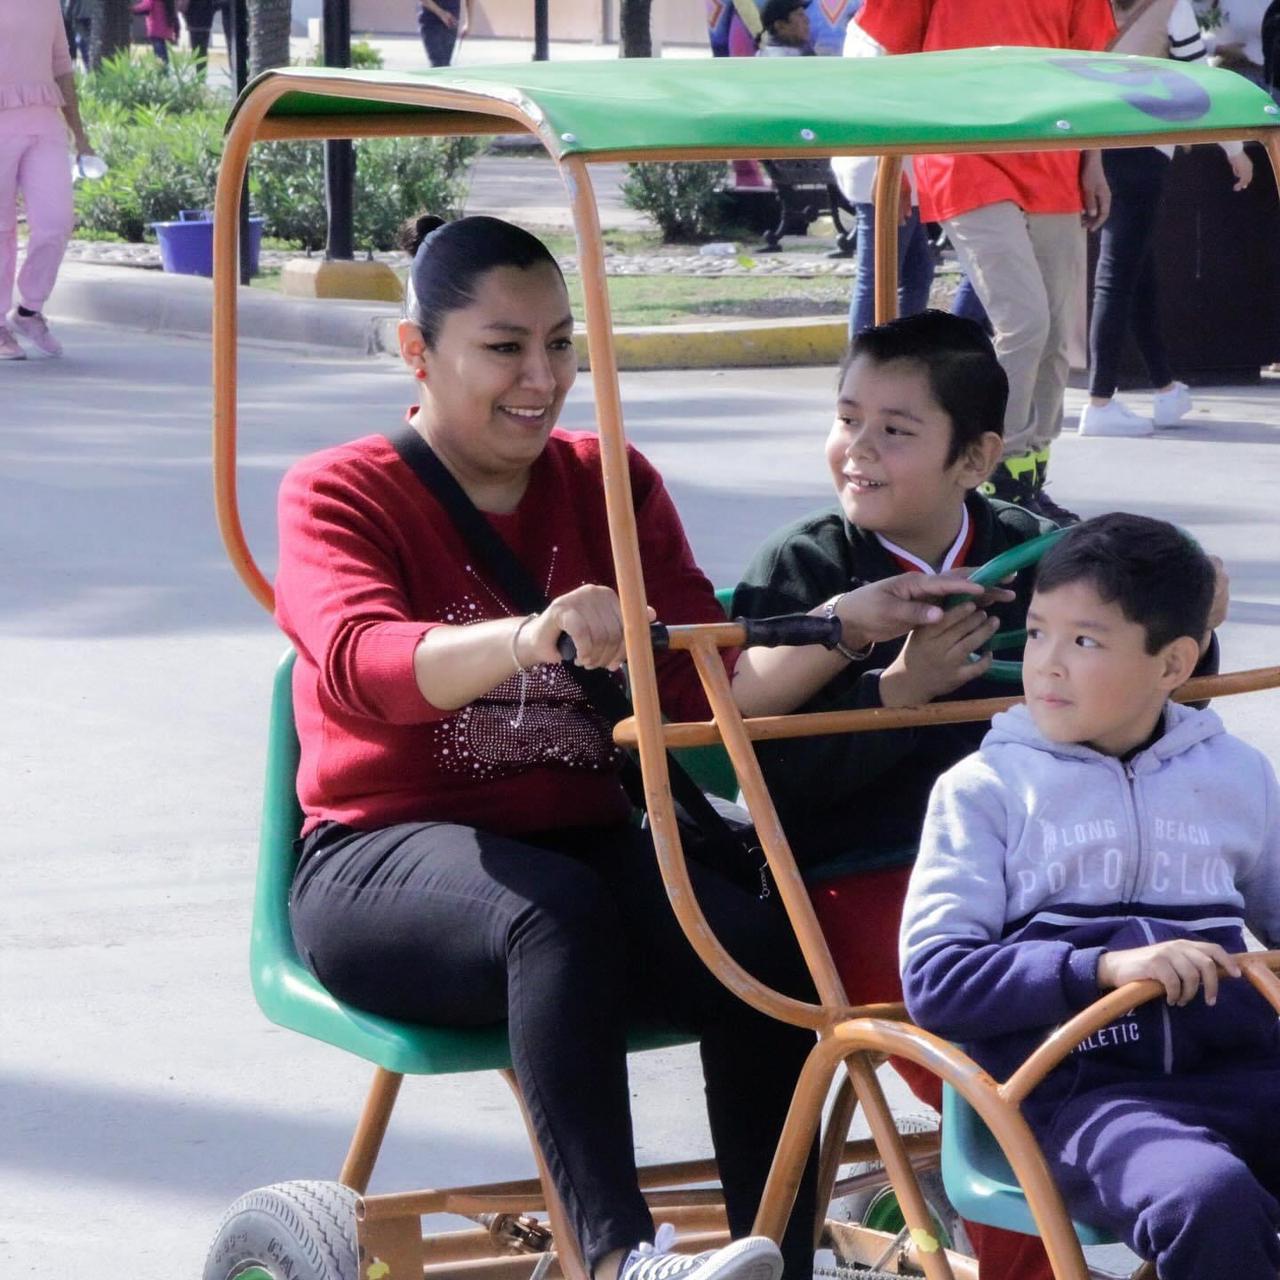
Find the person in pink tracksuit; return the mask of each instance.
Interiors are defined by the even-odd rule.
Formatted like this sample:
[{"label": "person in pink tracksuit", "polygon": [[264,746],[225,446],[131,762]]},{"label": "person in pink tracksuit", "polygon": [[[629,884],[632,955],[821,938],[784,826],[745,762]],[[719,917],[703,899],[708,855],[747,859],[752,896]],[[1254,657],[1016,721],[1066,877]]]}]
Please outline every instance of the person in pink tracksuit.
[{"label": "person in pink tracksuit", "polygon": [[[0,0],[0,360],[24,359],[26,354],[14,334],[25,337],[36,349],[51,357],[62,354],[61,344],[50,332],[41,310],[51,292],[74,224],[67,129],[79,154],[94,154],[79,116],[73,68],[58,0]],[[17,226],[19,194],[25,206],[28,234],[26,255],[21,272],[17,272]],[[15,272],[18,293],[16,310],[4,320],[14,299]]]}]

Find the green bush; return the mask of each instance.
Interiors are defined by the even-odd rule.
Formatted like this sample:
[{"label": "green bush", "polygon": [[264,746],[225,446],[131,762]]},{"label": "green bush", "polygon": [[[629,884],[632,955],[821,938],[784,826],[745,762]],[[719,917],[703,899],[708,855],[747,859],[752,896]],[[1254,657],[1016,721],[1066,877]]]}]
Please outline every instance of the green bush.
[{"label": "green bush", "polygon": [[222,106],[224,113],[229,106],[229,97],[208,87],[195,54],[179,49],[171,49],[168,67],[149,51],[125,50],[104,61],[100,69],[77,79],[77,92],[85,119],[93,122],[104,109],[162,108],[176,112],[198,111]]},{"label": "green bush", "polygon": [[225,117],[223,110],[195,110],[179,115],[161,107],[144,107],[129,111],[116,107],[104,110],[89,125],[96,148],[108,165],[108,173],[101,180],[78,182],[75,191],[76,217],[83,228],[110,232],[132,242],[142,240],[150,222],[175,219],[180,209],[206,209],[212,207]]},{"label": "green bush", "polygon": [[[463,199],[466,167],[479,148],[475,139],[375,138],[356,143],[354,238],[358,250],[392,249],[400,223],[426,209],[448,218],[457,212]],[[264,217],[267,234],[294,241],[311,250],[323,246],[326,229],[322,144],[303,142],[272,143],[256,150],[249,172],[253,208]]]},{"label": "green bush", "polygon": [[[133,241],[143,240],[149,223],[176,218],[179,210],[212,208],[229,99],[204,87],[194,59],[175,50],[169,71],[151,54],[135,58],[123,53],[105,63],[102,70],[82,79],[81,101],[90,137],[109,168],[104,179],[77,183],[75,198],[79,225],[88,232],[104,232]],[[475,139],[430,140],[385,138],[356,143],[355,239],[358,249],[392,249],[399,223],[424,209],[450,216],[461,205],[466,166],[479,148]],[[324,243],[326,225],[322,143],[271,143],[254,148],[250,165],[250,206],[265,218],[265,235],[315,249]],[[368,45],[359,55],[367,64],[379,55]]]},{"label": "green bush", "polygon": [[357,40],[351,44],[350,55],[351,67],[355,69],[382,69],[384,65],[383,57],[377,49],[366,40]]},{"label": "green bush", "polygon": [[726,203],[723,193],[727,172],[723,163],[630,163],[622,188],[623,201],[630,207],[649,216],[657,225],[666,241],[673,242],[707,239],[725,230]]}]

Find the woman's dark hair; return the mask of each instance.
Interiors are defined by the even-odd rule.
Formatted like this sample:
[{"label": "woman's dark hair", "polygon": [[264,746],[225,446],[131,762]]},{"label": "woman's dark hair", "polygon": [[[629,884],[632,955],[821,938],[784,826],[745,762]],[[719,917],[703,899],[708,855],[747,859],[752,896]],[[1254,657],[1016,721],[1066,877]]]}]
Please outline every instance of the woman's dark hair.
[{"label": "woman's dark hair", "polygon": [[1199,642],[1204,635],[1215,590],[1216,573],[1213,564],[1192,539],[1168,522],[1128,513],[1110,513],[1073,526],[1039,564],[1035,587],[1041,593],[1078,582],[1088,582],[1103,601],[1117,605],[1127,620],[1145,628],[1147,653],[1156,654],[1173,640],[1186,635]]},{"label": "woman's dark hair", "polygon": [[923,368],[934,398],[952,422],[952,439],[946,465],[956,463],[967,447],[989,431],[1003,436],[1005,411],[1008,397],[1008,379],[983,328],[976,322],[931,308],[917,314],[899,318],[866,329],[853,338],[839,365],[838,386],[842,385],[849,368],[856,359],[864,356],[880,365],[902,360]]},{"label": "woman's dark hair", "polygon": [[434,347],[443,319],[449,312],[467,307],[474,301],[477,281],[486,272],[503,266],[524,269],[545,262],[560,270],[554,256],[540,240],[522,228],[497,218],[486,216],[469,216],[449,222],[429,214],[407,221],[400,230],[399,243],[413,259],[406,299],[406,317],[419,327],[428,346]]}]

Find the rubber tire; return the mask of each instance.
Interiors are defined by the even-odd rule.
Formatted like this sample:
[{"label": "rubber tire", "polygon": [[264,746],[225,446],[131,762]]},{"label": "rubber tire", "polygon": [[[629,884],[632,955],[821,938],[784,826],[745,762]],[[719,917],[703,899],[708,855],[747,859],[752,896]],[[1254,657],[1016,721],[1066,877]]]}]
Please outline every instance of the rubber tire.
[{"label": "rubber tire", "polygon": [[210,1247],[203,1273],[203,1280],[231,1280],[255,1268],[277,1280],[358,1280],[355,1210],[356,1192],[338,1183],[321,1181],[295,1181],[259,1188],[243,1195],[227,1210]]}]

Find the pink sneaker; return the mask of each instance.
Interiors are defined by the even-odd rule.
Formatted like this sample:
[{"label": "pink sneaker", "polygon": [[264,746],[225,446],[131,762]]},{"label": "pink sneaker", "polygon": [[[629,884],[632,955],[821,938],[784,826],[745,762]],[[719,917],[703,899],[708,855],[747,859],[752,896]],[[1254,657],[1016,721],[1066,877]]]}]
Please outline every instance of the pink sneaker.
[{"label": "pink sneaker", "polygon": [[15,309],[9,317],[9,323],[12,329],[24,337],[41,352],[50,357],[57,357],[63,355],[63,348],[60,342],[53,336],[43,315],[38,312],[29,316],[24,316]]},{"label": "pink sneaker", "polygon": [[7,327],[0,323],[0,361],[9,360],[23,360],[27,358],[26,354]]}]

